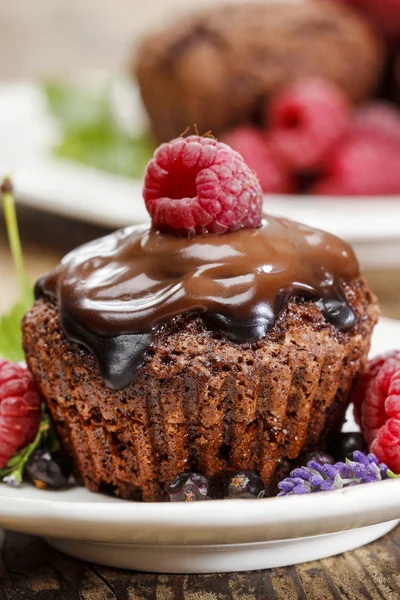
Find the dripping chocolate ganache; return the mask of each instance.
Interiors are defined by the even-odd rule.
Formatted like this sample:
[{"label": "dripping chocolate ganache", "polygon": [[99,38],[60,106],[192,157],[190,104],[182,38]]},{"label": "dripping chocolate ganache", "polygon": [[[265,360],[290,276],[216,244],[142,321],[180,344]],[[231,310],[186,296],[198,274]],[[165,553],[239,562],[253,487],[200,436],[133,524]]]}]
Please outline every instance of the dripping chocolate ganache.
[{"label": "dripping chocolate ganache", "polygon": [[45,295],[57,301],[63,329],[68,340],[82,344],[97,358],[104,381],[112,388],[121,388],[130,384],[156,329],[180,314],[198,313],[208,326],[219,331],[236,342],[247,342],[262,338],[293,296],[316,301],[326,320],[342,331],[349,331],[357,319],[346,298],[342,288],[343,282],[353,282],[359,275],[358,263],[350,246],[335,236],[285,219],[269,216],[263,220],[261,227],[236,231],[222,235],[210,234],[191,237],[178,237],[145,227],[129,227],[78,248],[66,256],[57,268],[38,282],[36,295]]}]

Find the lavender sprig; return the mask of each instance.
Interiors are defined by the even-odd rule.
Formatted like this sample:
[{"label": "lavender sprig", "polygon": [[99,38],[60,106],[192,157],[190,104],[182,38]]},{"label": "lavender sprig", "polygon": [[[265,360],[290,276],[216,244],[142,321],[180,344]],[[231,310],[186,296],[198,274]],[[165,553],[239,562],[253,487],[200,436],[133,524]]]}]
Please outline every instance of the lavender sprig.
[{"label": "lavender sprig", "polygon": [[315,461],[310,461],[306,467],[295,468],[290,475],[278,484],[279,491],[278,496],[295,495],[338,489],[355,485],[383,480],[397,477],[384,463],[380,463],[374,454],[367,455],[360,451],[353,452],[353,460],[346,459],[346,462],[338,462],[333,465],[327,464],[321,464]]}]

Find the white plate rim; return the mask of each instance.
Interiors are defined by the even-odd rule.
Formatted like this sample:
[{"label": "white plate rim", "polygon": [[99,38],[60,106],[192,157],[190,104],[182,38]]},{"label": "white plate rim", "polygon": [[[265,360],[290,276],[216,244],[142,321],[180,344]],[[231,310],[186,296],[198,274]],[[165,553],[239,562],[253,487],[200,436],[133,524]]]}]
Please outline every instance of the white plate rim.
[{"label": "white plate rim", "polygon": [[27,500],[22,498],[1,496],[0,501],[0,526],[28,533],[66,539],[88,539],[94,542],[133,543],[179,545],[210,545],[246,543],[299,538],[342,531],[400,519],[400,506],[398,500],[400,493],[400,480],[392,480],[351,487],[335,491],[314,494],[257,500],[221,500],[193,503],[140,503],[119,501],[113,502],[79,502],[36,500]]}]

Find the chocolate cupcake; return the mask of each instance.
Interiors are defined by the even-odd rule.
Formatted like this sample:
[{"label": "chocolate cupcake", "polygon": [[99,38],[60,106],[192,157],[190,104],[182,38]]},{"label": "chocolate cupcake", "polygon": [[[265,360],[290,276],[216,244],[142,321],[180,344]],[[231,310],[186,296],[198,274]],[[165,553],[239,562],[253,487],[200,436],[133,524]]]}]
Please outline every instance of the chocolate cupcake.
[{"label": "chocolate cupcake", "polygon": [[281,2],[219,6],[174,22],[169,27],[144,38],[131,71],[137,76],[142,96],[156,138],[161,141],[169,140],[196,124],[201,133],[211,130],[214,135],[219,135],[227,129],[244,122],[259,123],[264,105],[273,94],[283,86],[303,77],[323,77],[337,84],[354,103],[368,97],[375,89],[383,63],[383,55],[380,43],[366,21],[352,10],[334,3],[311,0],[307,2]]},{"label": "chocolate cupcake", "polygon": [[111,491],[126,499],[165,500],[167,485],[180,473],[193,471],[217,480],[236,470],[256,470],[266,486],[272,483],[275,473],[303,452],[324,448],[330,436],[340,429],[352,389],[364,367],[378,310],[376,300],[361,275],[352,249],[337,237],[287,220],[268,216],[261,220],[261,191],[256,179],[238,154],[217,141],[192,137],[161,146],[147,169],[144,194],[154,227],[131,227],[90,243],[70,253],[54,271],[38,281],[36,303],[23,320],[23,340],[27,363],[37,382],[65,452],[72,458],[77,474],[92,491]]}]

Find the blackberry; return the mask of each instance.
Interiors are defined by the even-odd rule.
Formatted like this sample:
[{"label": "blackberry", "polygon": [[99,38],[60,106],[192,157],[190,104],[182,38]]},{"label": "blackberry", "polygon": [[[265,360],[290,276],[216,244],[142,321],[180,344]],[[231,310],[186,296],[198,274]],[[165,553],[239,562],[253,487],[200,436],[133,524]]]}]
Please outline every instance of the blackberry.
[{"label": "blackberry", "polygon": [[242,471],[237,471],[230,474],[225,480],[224,493],[224,498],[251,499],[264,497],[265,487],[261,478],[256,472],[249,470],[244,470]]},{"label": "blackberry", "polygon": [[167,492],[171,502],[190,502],[195,501],[208,500],[209,481],[208,481],[207,477],[197,473],[188,472],[186,473],[179,473],[168,487]]},{"label": "blackberry", "polygon": [[72,472],[72,467],[69,459],[64,455],[58,452],[51,452],[45,449],[39,449],[34,452],[27,463],[26,473],[36,487],[41,489],[50,488],[55,489],[60,488],[66,485]]}]

